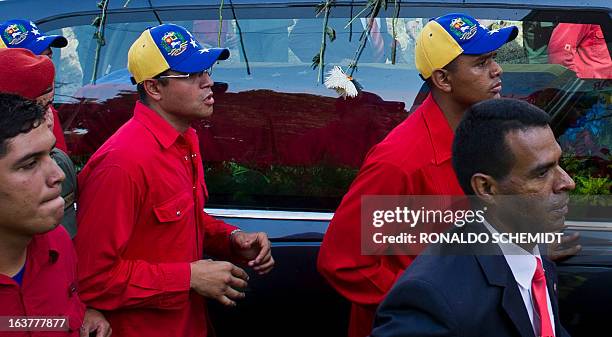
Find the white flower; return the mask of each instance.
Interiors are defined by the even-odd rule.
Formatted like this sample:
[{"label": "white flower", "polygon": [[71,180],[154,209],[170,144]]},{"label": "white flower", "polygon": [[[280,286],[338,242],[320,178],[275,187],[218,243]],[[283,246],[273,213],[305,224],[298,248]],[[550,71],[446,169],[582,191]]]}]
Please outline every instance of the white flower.
[{"label": "white flower", "polygon": [[324,82],[324,83],[327,88],[335,90],[338,94],[345,98],[347,97],[356,97],[358,94],[358,90],[356,86],[353,82],[351,77],[349,77],[339,66],[335,66],[332,70],[328,72],[327,77]]}]

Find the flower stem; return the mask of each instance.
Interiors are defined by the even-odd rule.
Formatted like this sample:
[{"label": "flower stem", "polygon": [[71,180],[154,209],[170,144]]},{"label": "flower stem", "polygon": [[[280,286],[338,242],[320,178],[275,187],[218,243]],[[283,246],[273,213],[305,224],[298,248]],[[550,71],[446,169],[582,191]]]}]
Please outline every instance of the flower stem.
[{"label": "flower stem", "polygon": [[321,82],[323,85],[324,77],[323,79],[324,67],[325,63],[324,62],[324,57],[326,46],[327,30],[330,11],[330,6],[331,4],[329,0],[325,4],[325,13],[323,26],[322,39],[321,46],[319,54],[319,67],[318,65],[319,70],[318,75],[317,82]]}]

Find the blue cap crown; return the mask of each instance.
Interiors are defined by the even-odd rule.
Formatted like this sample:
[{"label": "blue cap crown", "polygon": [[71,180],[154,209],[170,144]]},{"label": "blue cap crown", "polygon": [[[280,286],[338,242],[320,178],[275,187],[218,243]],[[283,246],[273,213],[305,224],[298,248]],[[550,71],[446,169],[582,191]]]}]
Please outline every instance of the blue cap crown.
[{"label": "blue cap crown", "polygon": [[5,48],[23,48],[31,50],[35,54],[39,55],[49,47],[54,47],[61,48],[66,46],[68,42],[65,37],[58,35],[47,35],[40,31],[34,22],[26,20],[17,19],[13,19],[0,24],[0,47]]},{"label": "blue cap crown", "polygon": [[198,72],[209,68],[218,60],[226,60],[230,54],[229,50],[224,48],[204,48],[193,36],[189,31],[182,27],[174,24],[163,24],[145,30],[132,45],[128,53],[128,69],[133,76],[135,82],[139,83],[146,79],[150,79],[169,69],[180,72],[189,73]]},{"label": "blue cap crown", "polygon": [[488,53],[496,50],[506,43],[513,40],[518,35],[518,27],[512,26],[490,30],[481,24],[473,17],[462,13],[451,13],[434,19],[441,27],[445,29],[448,33],[459,45],[463,50],[463,54],[472,55],[478,55]]}]

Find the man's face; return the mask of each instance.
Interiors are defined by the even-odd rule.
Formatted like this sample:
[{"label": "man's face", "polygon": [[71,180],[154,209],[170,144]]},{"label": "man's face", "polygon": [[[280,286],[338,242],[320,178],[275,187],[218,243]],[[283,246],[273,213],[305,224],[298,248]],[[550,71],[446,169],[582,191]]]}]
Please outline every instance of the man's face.
[{"label": "man's face", "polygon": [[51,91],[36,98],[35,101],[44,108],[44,112],[45,122],[47,126],[51,130],[53,130],[54,124],[54,118],[52,110],[51,111],[52,107],[54,95],[54,88],[52,88]]},{"label": "man's face", "polygon": [[503,196],[498,197],[498,217],[506,224],[512,224],[517,232],[529,232],[533,233],[556,232],[562,230],[568,209],[569,191],[574,189],[575,185],[573,180],[569,176],[559,165],[561,150],[555,139],[551,129],[547,127],[532,127],[523,131],[519,130],[511,132],[505,136],[505,140],[515,158],[515,162],[508,176],[498,182],[499,193]]},{"label": "man's face", "polygon": [[[187,78],[168,78],[168,84],[165,86],[160,86],[161,99],[159,103],[162,108],[168,113],[178,118],[191,121],[211,116],[213,112],[213,107],[214,101],[212,87],[214,83],[208,73],[204,72],[197,74],[192,74]],[[180,74],[170,70],[167,75]]]},{"label": "man's face", "polygon": [[53,52],[51,48],[52,47],[48,47],[48,48],[41,52],[40,55],[46,56],[50,58],[52,58]]},{"label": "man's face", "polygon": [[481,101],[492,98],[499,98],[501,90],[501,75],[503,71],[494,59],[496,53],[493,52],[481,55],[459,55],[453,62],[452,68],[448,70],[452,88],[452,95],[455,100],[465,106],[470,106]]},{"label": "man's face", "polygon": [[55,143],[55,138],[51,130],[44,125],[40,125],[27,133],[22,133],[13,138],[6,141],[7,147],[7,154],[0,159],[0,232],[2,236],[7,234],[28,236],[49,231],[57,226],[63,215],[64,201],[60,195],[61,183],[66,176],[49,155]]}]

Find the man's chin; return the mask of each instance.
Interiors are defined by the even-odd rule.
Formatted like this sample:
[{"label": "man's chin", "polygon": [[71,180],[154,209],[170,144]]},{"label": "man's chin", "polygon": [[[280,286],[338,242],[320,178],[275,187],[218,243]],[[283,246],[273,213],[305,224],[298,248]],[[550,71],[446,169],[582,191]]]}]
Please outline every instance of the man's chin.
[{"label": "man's chin", "polygon": [[60,225],[60,221],[49,221],[42,224],[37,224],[37,227],[35,227],[35,232],[32,234],[44,234],[53,230],[59,226]]},{"label": "man's chin", "polygon": [[54,229],[62,223],[64,212],[64,208],[62,207],[58,209],[57,209],[49,216],[48,221],[43,222],[47,225],[45,225],[46,231],[44,232],[50,231]]}]

